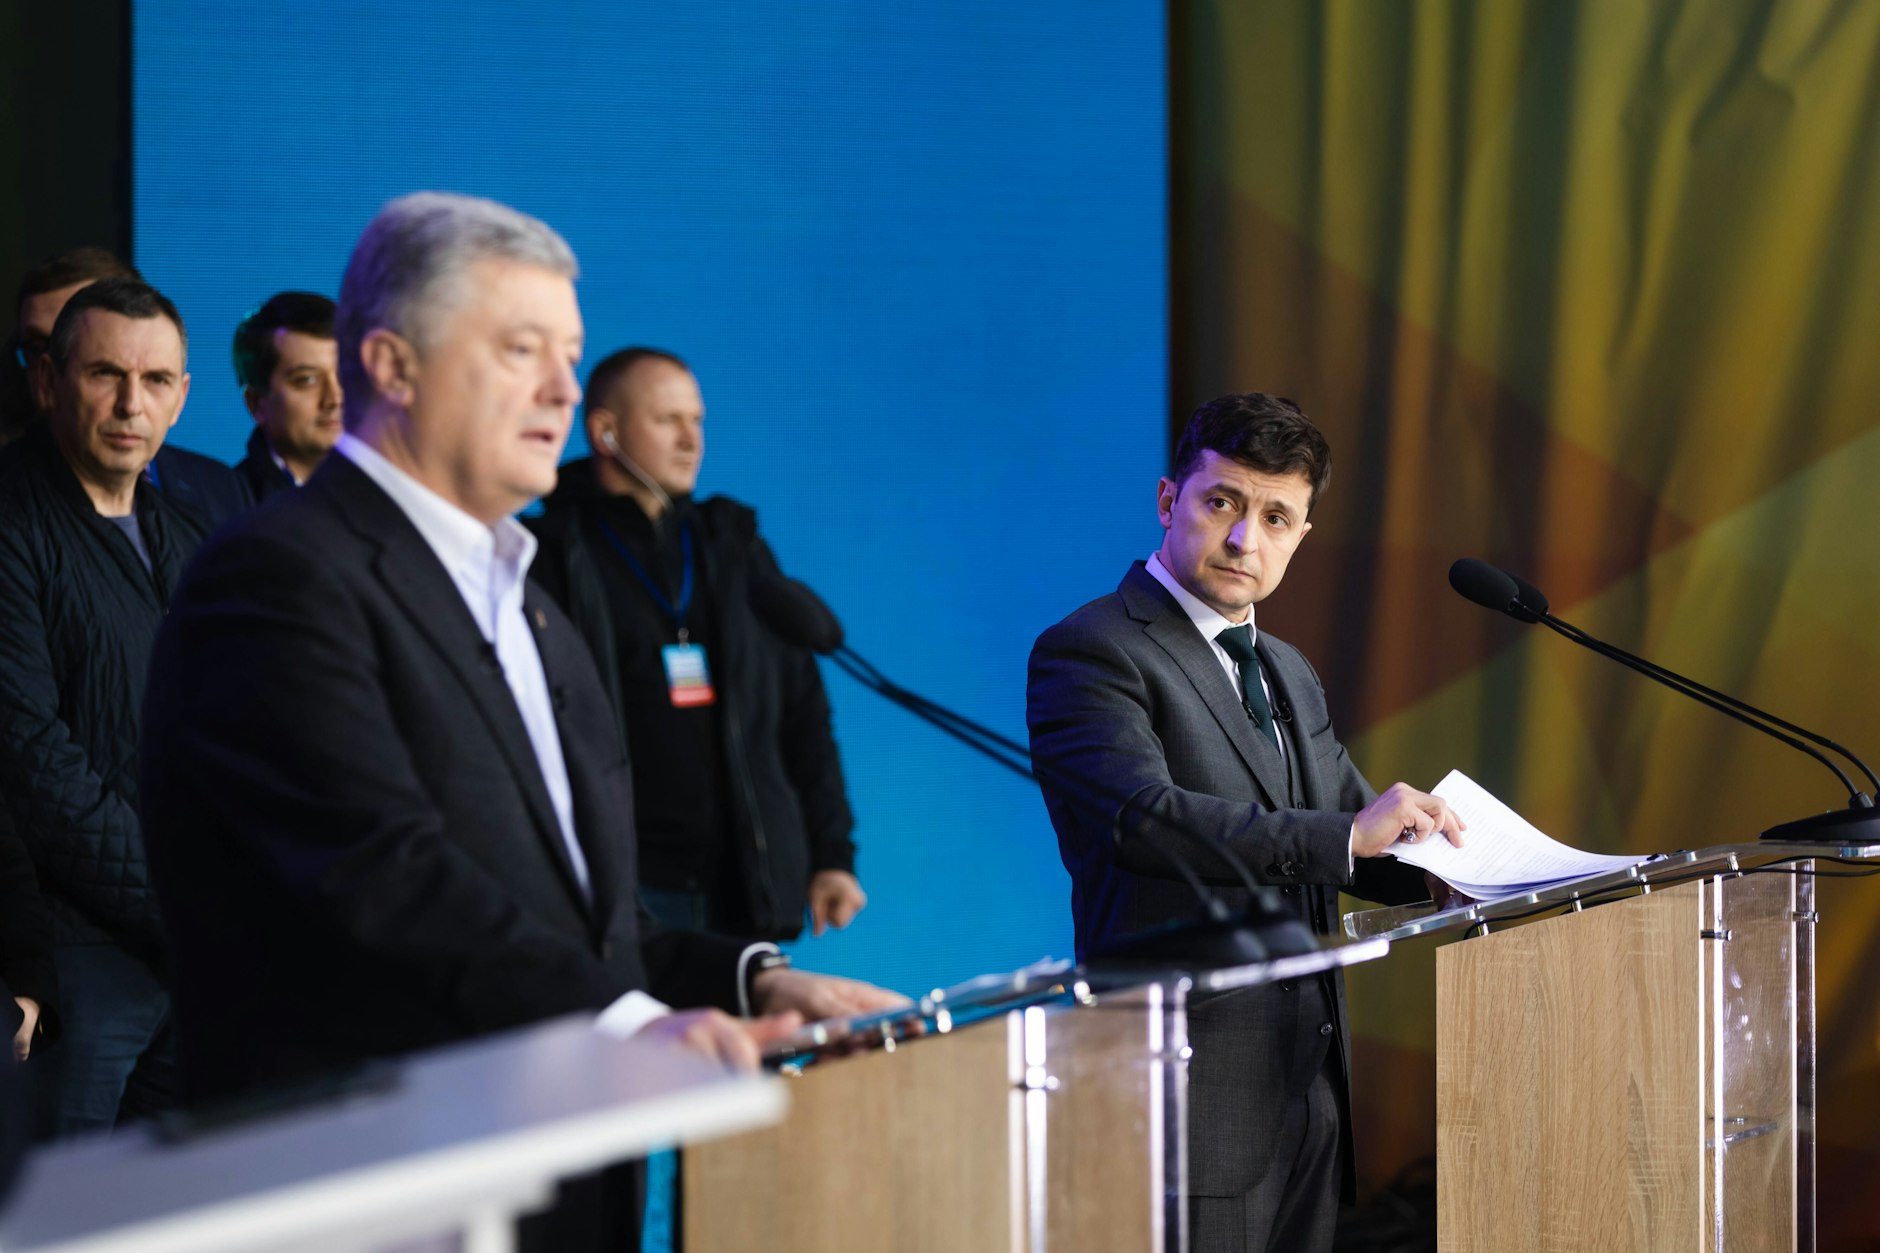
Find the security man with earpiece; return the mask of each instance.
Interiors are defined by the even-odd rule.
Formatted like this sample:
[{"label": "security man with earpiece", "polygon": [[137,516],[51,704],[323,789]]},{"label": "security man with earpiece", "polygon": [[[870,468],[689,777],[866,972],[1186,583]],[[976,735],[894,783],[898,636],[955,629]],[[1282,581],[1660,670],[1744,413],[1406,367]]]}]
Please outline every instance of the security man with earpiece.
[{"label": "security man with earpiece", "polygon": [[831,727],[828,701],[814,656],[781,641],[756,619],[747,601],[751,572],[776,569],[750,508],[726,497],[691,498],[704,453],[704,408],[698,383],[683,360],[659,349],[627,348],[605,358],[592,371],[586,389],[586,425],[595,458],[563,467],[560,485],[531,524],[542,544],[530,574],[561,604],[585,637],[622,721],[632,761],[642,900],[667,925],[778,939],[796,938],[807,916],[814,933],[846,926],[867,903],[854,871],[853,823]]}]

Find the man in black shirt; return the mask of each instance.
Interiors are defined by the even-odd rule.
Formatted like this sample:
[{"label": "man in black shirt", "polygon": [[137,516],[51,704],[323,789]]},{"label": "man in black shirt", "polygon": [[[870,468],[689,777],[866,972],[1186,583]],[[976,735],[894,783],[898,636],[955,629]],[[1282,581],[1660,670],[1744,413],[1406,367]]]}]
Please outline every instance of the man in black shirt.
[{"label": "man in black shirt", "polygon": [[800,934],[807,910],[814,932],[847,925],[867,902],[854,873],[852,826],[826,696],[814,657],[781,641],[754,617],[747,596],[752,574],[777,568],[751,509],[729,498],[692,499],[704,448],[704,408],[696,378],[679,358],[663,351],[632,347],[603,359],[588,380],[586,419],[595,459],[568,467],[536,528],[543,545],[533,574],[570,613],[594,654],[626,731],[633,763],[643,900],[667,924],[786,939]]},{"label": "man in black shirt", "polygon": [[148,875],[138,805],[139,714],[153,641],[183,567],[204,536],[204,520],[152,490],[143,473],[182,410],[188,387],[183,326],[173,304],[137,279],[119,277],[88,284],[63,304],[34,373],[37,407],[48,416],[0,455],[0,800],[28,851],[50,910],[64,1039],[44,1056],[52,1132],[61,1134],[98,1129],[167,1107],[175,1095],[172,1036],[162,933]]}]

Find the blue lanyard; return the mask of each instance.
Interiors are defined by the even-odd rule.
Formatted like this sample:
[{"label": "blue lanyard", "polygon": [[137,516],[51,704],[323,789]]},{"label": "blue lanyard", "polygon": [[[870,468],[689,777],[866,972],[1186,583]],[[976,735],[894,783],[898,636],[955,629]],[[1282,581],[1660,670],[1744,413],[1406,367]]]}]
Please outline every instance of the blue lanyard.
[{"label": "blue lanyard", "polygon": [[601,532],[663,612],[672,619],[677,630],[679,643],[685,644],[689,637],[684,623],[693,598],[694,570],[692,534],[689,523],[680,522],[680,535],[682,562],[682,576],[678,602],[676,606],[606,521],[598,519]]}]

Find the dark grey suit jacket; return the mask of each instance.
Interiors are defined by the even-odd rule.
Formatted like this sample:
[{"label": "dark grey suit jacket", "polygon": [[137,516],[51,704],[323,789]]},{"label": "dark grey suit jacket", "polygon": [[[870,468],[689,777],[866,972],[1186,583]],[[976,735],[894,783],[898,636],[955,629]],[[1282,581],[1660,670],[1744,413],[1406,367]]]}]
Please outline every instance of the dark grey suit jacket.
[{"label": "dark grey suit jacket", "polygon": [[[1321,931],[1331,931],[1338,890],[1396,904],[1425,898],[1421,874],[1391,859],[1348,859],[1351,818],[1375,795],[1336,736],[1317,675],[1298,650],[1262,631],[1257,639],[1260,656],[1297,767],[1292,778],[1280,753],[1253,725],[1215,654],[1171,595],[1137,562],[1114,593],[1086,605],[1040,636],[1029,659],[1028,714],[1033,759],[1072,885],[1072,907],[1079,958],[1110,941],[1168,921],[1205,918],[1202,903],[1169,866],[1165,848],[1194,865],[1229,907],[1244,908],[1247,895],[1218,846],[1236,852],[1262,882],[1279,887]],[[1269,985],[1197,1002],[1190,1008],[1190,1190],[1197,1195],[1239,1196],[1265,1175],[1287,1097],[1302,1091],[1324,1059],[1323,1006],[1290,985]],[[1326,981],[1337,1045],[1349,1063],[1342,980]]]},{"label": "dark grey suit jacket", "polygon": [[639,987],[675,1004],[736,1007],[739,941],[658,929],[638,911],[629,761],[590,657],[570,622],[532,585],[523,601],[552,695],[592,892],[580,890],[529,737],[501,669],[445,568],[393,500],[344,456],[331,456],[301,490],[279,494],[218,532],[180,581],[157,642],[145,708],[142,791],[146,840],[168,934],[186,1086],[192,1098],[228,1096],[580,1010],[594,1010]]}]

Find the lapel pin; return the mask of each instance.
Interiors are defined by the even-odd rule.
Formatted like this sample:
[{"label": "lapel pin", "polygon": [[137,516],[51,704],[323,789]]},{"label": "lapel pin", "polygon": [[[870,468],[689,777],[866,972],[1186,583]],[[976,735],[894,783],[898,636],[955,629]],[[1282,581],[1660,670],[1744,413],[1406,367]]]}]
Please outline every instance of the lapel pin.
[{"label": "lapel pin", "polygon": [[546,629],[547,623],[545,612],[539,608],[534,611],[534,618],[535,624],[538,629]]}]

